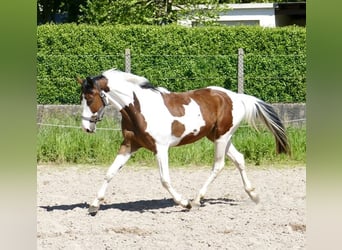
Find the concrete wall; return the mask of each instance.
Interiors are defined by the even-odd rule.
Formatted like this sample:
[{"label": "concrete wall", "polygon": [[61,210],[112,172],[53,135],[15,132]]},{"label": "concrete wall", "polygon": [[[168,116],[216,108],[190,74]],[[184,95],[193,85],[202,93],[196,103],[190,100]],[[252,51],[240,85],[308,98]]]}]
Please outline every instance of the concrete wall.
[{"label": "concrete wall", "polygon": [[[278,113],[282,121],[284,122],[285,126],[293,125],[294,126],[305,126],[306,122],[306,114],[305,103],[296,103],[294,104],[273,104],[273,106]],[[81,105],[37,105],[37,123],[44,123],[47,117],[52,117],[56,118],[68,116],[81,116],[82,110]],[[120,120],[121,116],[119,112],[114,109],[113,106],[107,106],[105,112],[105,118],[110,116],[114,119]]]},{"label": "concrete wall", "polygon": [[280,104],[273,104],[273,106],[286,126],[290,125],[295,126],[305,126],[306,124],[306,104],[304,103],[284,104],[278,103]]},{"label": "concrete wall", "polygon": [[[220,12],[217,22],[221,24],[230,26],[239,25],[256,25],[264,27],[276,27],[275,16],[275,11],[273,3],[245,3],[243,4],[226,4],[229,8],[228,10]],[[177,22],[181,25],[191,27],[197,23],[188,19],[184,19]],[[208,7],[205,5],[199,5],[198,8],[201,9],[205,9]],[[174,9],[176,10],[179,8],[175,7]]]}]

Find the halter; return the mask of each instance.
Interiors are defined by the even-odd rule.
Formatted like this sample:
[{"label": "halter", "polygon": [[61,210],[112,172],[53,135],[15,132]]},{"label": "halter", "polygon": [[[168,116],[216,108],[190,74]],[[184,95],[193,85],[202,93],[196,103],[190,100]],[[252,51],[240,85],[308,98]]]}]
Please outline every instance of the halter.
[{"label": "halter", "polygon": [[100,95],[103,105],[96,113],[89,118],[87,117],[82,116],[82,119],[88,121],[92,123],[97,123],[97,122],[102,120],[104,113],[104,111],[105,107],[109,105],[105,92],[100,88],[96,80],[94,84],[100,93]]}]

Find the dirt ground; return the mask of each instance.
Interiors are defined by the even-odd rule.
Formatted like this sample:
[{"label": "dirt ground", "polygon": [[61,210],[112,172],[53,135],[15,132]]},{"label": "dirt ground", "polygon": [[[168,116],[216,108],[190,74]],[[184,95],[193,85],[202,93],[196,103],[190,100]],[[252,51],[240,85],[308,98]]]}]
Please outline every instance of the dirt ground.
[{"label": "dirt ground", "polygon": [[[98,189],[102,183],[107,167],[72,166],[37,166],[37,249],[78,249],[83,250],[92,249],[96,250],[107,249],[249,249],[306,249],[306,180],[305,167],[301,166],[288,168],[255,168],[247,169],[247,174],[259,193],[261,201],[257,205],[253,203],[243,189],[241,179],[237,170],[231,167],[225,168],[209,188],[203,206],[189,211],[175,205],[159,180],[159,172],[157,168],[142,168],[126,166],[113,179],[107,191],[105,203],[95,217],[87,214],[88,204],[94,199]],[[210,168],[198,167],[171,168],[170,173],[173,187],[185,197],[192,199],[209,175]]]}]

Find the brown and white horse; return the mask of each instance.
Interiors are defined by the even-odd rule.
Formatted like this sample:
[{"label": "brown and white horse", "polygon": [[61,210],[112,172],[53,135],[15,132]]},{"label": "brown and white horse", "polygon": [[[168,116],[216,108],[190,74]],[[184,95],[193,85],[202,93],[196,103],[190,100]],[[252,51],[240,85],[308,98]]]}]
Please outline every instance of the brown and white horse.
[{"label": "brown and white horse", "polygon": [[[256,121],[262,121],[273,134],[275,138],[277,153],[291,153],[283,125],[272,106],[257,98],[249,95],[235,93],[220,87],[209,87],[181,93],[170,92],[165,89],[153,87],[146,78],[114,69],[110,69],[95,77],[88,77],[84,80],[78,79],[82,87],[82,128],[88,132],[95,132],[97,122],[101,120],[104,113],[105,105],[112,104],[122,115],[122,128],[123,140],[117,156],[107,172],[104,183],[98,192],[97,196],[89,208],[89,213],[95,216],[104,198],[108,183],[118,171],[128,160],[134,152],[143,147],[153,152],[156,156],[160,172],[161,183],[173,197],[175,203],[189,209],[195,205],[199,205],[205,194],[210,183],[212,183],[224,166],[225,155],[232,161],[240,171],[245,191],[256,204],[260,198],[246,175],[244,157],[234,146],[230,140],[242,121],[246,121],[256,129]],[[178,146],[195,142],[205,136],[214,143],[215,147],[214,163],[209,177],[193,201],[183,198],[172,186],[169,173],[168,158],[168,149],[173,146]]]}]

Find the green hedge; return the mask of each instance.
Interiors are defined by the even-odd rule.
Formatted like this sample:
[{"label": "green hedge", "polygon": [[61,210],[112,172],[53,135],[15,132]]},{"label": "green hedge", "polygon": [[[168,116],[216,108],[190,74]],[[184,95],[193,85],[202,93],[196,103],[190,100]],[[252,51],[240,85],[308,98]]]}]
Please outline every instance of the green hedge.
[{"label": "green hedge", "polygon": [[238,48],[243,48],[245,53],[244,61],[245,85],[245,93],[257,96],[269,102],[305,102],[306,82],[306,29],[298,27],[274,28],[250,27],[203,27],[189,28],[178,26],[97,26],[65,24],[61,25],[42,25],[37,28],[38,38],[37,69],[37,103],[42,104],[79,104],[79,87],[74,80],[76,76],[84,77],[90,75],[97,75],[107,69],[115,67],[124,71],[124,53],[126,48],[131,49],[132,63],[131,68],[133,73],[147,77],[155,86],[162,86],[174,91],[183,91],[211,85],[221,86],[237,91],[237,54]]}]

